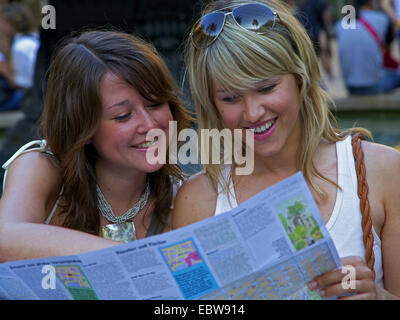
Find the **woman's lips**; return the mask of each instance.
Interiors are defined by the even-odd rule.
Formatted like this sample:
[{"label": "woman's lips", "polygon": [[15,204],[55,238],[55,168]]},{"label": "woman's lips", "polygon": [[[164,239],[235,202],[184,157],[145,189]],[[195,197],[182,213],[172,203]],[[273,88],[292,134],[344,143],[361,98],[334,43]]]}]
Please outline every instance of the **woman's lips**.
[{"label": "woman's lips", "polygon": [[[249,128],[253,133],[255,141],[256,140],[261,141],[266,139],[270,137],[273,133],[276,127],[277,121],[278,121],[278,117],[275,118],[256,125]],[[264,130],[261,132],[257,132],[254,130]]]}]

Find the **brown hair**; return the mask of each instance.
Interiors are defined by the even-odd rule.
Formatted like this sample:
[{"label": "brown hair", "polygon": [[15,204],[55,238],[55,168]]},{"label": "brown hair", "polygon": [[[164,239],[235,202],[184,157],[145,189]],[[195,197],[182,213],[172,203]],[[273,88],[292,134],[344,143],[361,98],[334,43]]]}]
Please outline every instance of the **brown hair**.
[{"label": "brown hair", "polygon": [[13,28],[17,33],[28,33],[34,31],[34,19],[31,11],[29,7],[22,3],[13,2],[1,8],[0,14]]},{"label": "brown hair", "polygon": [[[100,82],[106,73],[111,72],[136,89],[144,97],[150,101],[164,102],[168,101],[174,119],[178,124],[178,131],[188,126],[190,117],[178,97],[179,92],[168,69],[160,56],[152,45],[132,35],[115,31],[87,31],[69,40],[62,46],[52,61],[49,72],[47,91],[42,121],[43,132],[49,148],[59,162],[61,170],[64,190],[63,195],[63,211],[65,218],[63,226],[95,234],[99,233],[99,212],[97,208],[96,178],[95,165],[97,153],[92,144],[85,144],[94,134],[99,124],[102,111],[99,90]],[[165,225],[169,214],[172,197],[172,179],[183,179],[182,172],[177,165],[166,164],[159,170],[148,175],[152,192],[156,199],[154,213],[161,225]]]}]

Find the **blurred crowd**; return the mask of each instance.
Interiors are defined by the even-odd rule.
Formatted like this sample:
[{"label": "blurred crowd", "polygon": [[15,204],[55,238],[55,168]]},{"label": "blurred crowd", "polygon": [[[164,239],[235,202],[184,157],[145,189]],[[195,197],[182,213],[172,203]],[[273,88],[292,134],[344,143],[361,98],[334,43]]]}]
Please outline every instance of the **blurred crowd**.
[{"label": "blurred crowd", "polygon": [[0,3],[0,111],[14,110],[19,108],[27,90],[33,86],[33,80],[36,57],[40,42],[38,31],[38,22],[34,17],[32,1],[11,2],[2,0]]},{"label": "blurred crowd", "polygon": [[335,2],[326,0],[304,0],[296,1],[288,0],[299,19],[303,24],[315,46],[316,52],[320,59],[322,67],[329,78],[333,78],[332,66],[333,60],[332,41],[336,41],[337,54],[343,82],[349,94],[362,95],[392,92],[400,87],[400,64],[396,55],[400,34],[399,30],[400,24],[400,0],[357,0],[341,1],[341,5],[351,5],[351,8],[342,12],[340,7],[332,8]]},{"label": "blurred crowd", "polygon": [[[341,5],[351,4],[354,9],[354,25],[350,28],[348,16],[338,11],[337,2],[326,0],[286,0],[305,27],[312,41],[324,72],[329,79],[333,79],[332,64],[332,40],[336,40],[338,57],[344,84],[349,94],[363,94],[388,93],[400,87],[400,75],[398,59],[393,57],[394,43],[400,43],[400,0],[340,0]],[[35,63],[40,42],[39,30],[40,30],[41,7],[50,1],[32,0],[0,0],[0,111],[5,111],[19,109],[27,90],[33,86]],[[195,10],[195,1],[189,1],[189,5]],[[173,47],[178,48],[180,44],[172,43]],[[148,25],[143,24],[143,28],[148,29]],[[139,34],[143,31],[138,29]]]}]

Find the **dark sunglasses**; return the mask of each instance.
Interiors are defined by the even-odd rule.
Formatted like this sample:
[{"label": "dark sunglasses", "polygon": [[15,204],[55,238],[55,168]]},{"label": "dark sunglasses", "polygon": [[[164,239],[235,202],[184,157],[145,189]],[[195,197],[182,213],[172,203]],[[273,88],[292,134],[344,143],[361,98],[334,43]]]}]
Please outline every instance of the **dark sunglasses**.
[{"label": "dark sunglasses", "polygon": [[274,26],[276,19],[280,16],[265,5],[253,3],[254,4],[246,4],[236,7],[230,12],[214,11],[205,15],[196,22],[192,30],[190,35],[193,45],[198,49],[206,48],[214,42],[220,34],[224,27],[226,16],[231,14],[237,24],[244,29],[261,34],[267,33]]}]

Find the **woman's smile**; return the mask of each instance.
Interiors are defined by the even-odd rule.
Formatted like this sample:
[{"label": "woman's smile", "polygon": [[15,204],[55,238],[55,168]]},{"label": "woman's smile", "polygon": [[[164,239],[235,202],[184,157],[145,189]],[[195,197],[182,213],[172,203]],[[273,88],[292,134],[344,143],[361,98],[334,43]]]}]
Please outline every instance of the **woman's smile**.
[{"label": "woman's smile", "polygon": [[[227,127],[232,130],[240,128],[250,131],[253,135],[255,142],[254,149],[255,153],[262,157],[277,154],[283,149],[289,138],[293,138],[298,139],[300,135],[298,123],[300,106],[299,101],[299,93],[297,83],[295,77],[291,74],[285,74],[273,77],[274,87],[266,91],[261,89],[257,86],[232,93],[226,92],[221,85],[213,82],[214,102]],[[236,97],[233,100],[228,98],[232,96]]]},{"label": "woman's smile", "polygon": [[254,138],[256,140],[261,141],[266,139],[272,135],[275,130],[277,122],[279,117],[276,117],[270,120],[266,121],[265,121],[261,124],[256,125],[253,127],[249,127],[248,130],[252,132],[253,132]]}]

